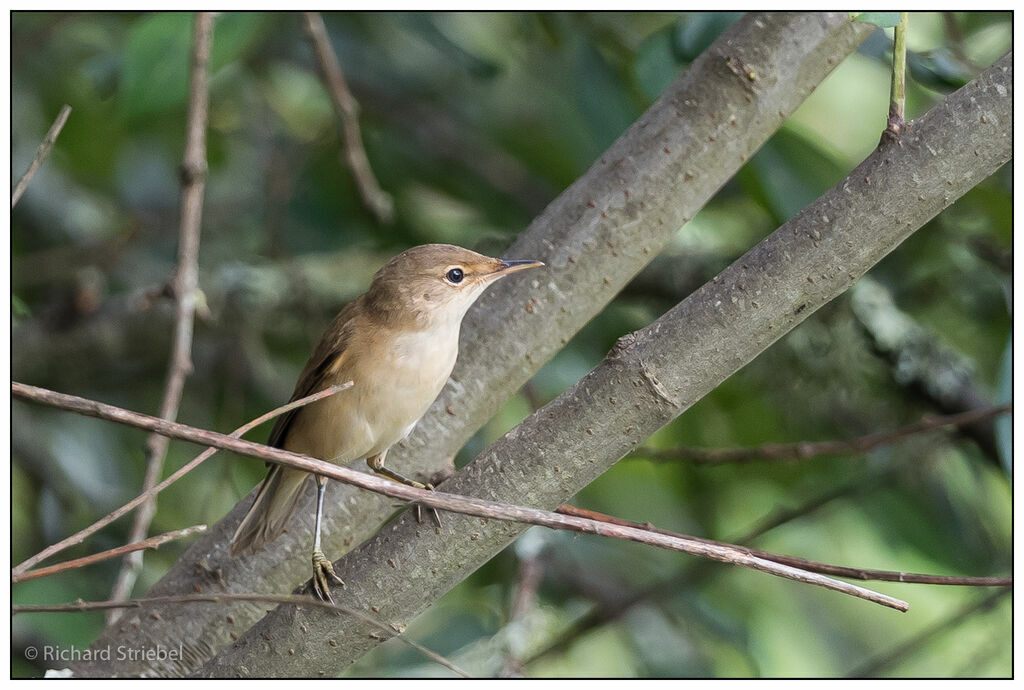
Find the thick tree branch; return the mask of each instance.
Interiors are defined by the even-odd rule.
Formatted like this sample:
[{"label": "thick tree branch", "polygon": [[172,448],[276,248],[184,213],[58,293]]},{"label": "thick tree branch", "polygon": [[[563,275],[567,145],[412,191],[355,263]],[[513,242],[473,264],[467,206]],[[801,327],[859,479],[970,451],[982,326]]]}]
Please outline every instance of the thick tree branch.
[{"label": "thick tree branch", "polygon": [[[486,420],[669,242],[678,230],[757,149],[816,87],[872,30],[867,25],[850,23],[845,13],[752,13],[740,19],[577,181],[533,222],[507,256],[535,256],[548,264],[536,280],[498,283],[481,298],[464,320],[459,361],[445,390],[404,444],[391,450],[387,464],[404,475],[430,475],[449,464],[449,459]],[[227,542],[249,504],[244,501],[185,553],[149,595],[184,594],[206,583],[199,564],[221,573],[232,591],[285,592],[308,577],[309,511],[301,508],[294,530],[275,541],[274,546],[247,560],[229,558]],[[143,630],[108,629],[94,645],[104,647],[143,635],[149,645],[164,645],[183,640],[191,649],[185,664],[146,660],[107,664],[94,661],[72,665],[76,672],[100,675],[186,674],[228,643],[223,606],[194,606],[186,613],[172,607],[154,607]],[[325,552],[338,555],[366,538],[393,512],[392,503],[345,486],[330,487],[325,515]],[[249,624],[262,616],[262,609],[240,603],[230,609],[235,620]],[[757,69],[757,80],[740,79],[728,66],[738,60]]]},{"label": "thick tree branch", "polygon": [[[444,485],[444,490],[525,505],[554,507],[576,492],[823,305],[837,296],[908,236],[1012,157],[1012,57],[1010,53],[965,87],[942,100],[893,144],[880,148],[837,185],[703,287],[645,329],[622,338],[603,363],[572,388],[499,440]],[[387,619],[404,625],[519,535],[520,527],[452,515],[443,534],[423,533],[406,513],[335,564],[335,569],[348,584],[342,598],[352,607],[377,606]],[[301,675],[310,664],[330,674],[339,672],[377,644],[360,622],[279,608],[201,669],[201,675]],[[281,653],[295,644],[301,664]],[[338,647],[324,652],[319,640],[336,639]]]},{"label": "thick tree branch", "polygon": [[[336,611],[343,610],[350,614],[358,617],[391,636],[398,632],[370,616],[358,611],[346,610],[334,604],[309,595],[266,595],[255,593],[213,593],[149,598],[121,601],[94,601],[88,602],[80,600],[67,604],[45,605],[11,605],[12,616],[23,613],[47,613],[82,612],[147,607],[156,604],[167,604],[177,606],[202,603],[218,603],[236,601],[267,603],[300,607],[304,606]],[[446,658],[398,634],[399,640],[419,652],[463,677],[469,677],[467,673]]]},{"label": "thick tree branch", "polygon": [[[185,379],[192,370],[191,350],[198,289],[198,258],[206,168],[206,127],[208,111],[207,66],[211,52],[214,14],[207,12],[198,12],[195,19],[185,148],[182,167],[181,213],[177,267],[174,283],[176,314],[171,356],[160,414],[163,419],[176,419],[183,392]],[[146,443],[147,466],[142,490],[146,492],[158,483],[166,456],[168,439],[155,434],[149,436]],[[142,565],[142,551],[136,551],[126,557],[111,593],[111,600],[128,599]],[[146,535],[156,511],[156,500],[154,494],[140,506],[130,532],[129,543],[141,541]],[[107,619],[112,623],[120,614],[115,611]]]}]

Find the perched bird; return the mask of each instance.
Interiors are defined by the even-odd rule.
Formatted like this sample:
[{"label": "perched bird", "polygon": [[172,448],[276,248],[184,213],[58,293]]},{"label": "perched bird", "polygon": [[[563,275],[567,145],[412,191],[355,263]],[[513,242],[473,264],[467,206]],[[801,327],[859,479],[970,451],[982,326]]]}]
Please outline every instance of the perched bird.
[{"label": "perched bird", "polygon": [[[469,307],[491,283],[515,272],[544,265],[540,261],[495,259],[453,245],[435,244],[414,247],[392,258],[375,275],[367,292],[345,306],[327,329],[301,373],[291,399],[295,400],[351,379],[353,388],[281,415],[272,431],[267,444],[338,464],[365,458],[372,471],[413,487],[433,488],[383,467],[389,448],[408,435],[441,391],[456,362],[461,322]],[[232,554],[256,551],[280,535],[286,527],[311,474],[275,464],[262,483],[254,503],[235,532],[231,546]],[[317,501],[312,561],[314,590],[321,599],[333,601],[329,581],[341,582],[320,547],[320,531],[326,478],[316,475]]]}]

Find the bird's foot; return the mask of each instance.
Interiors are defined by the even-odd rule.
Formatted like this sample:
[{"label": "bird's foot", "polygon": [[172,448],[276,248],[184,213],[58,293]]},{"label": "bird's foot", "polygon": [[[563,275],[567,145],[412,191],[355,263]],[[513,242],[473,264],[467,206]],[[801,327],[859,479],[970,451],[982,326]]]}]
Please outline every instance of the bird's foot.
[{"label": "bird's foot", "polygon": [[[437,509],[432,507],[429,507],[433,521],[437,529],[441,529],[441,523],[439,513]],[[423,523],[423,505],[415,504],[416,519],[418,523]],[[433,484],[427,483],[429,484],[419,484],[422,488],[433,491],[434,487]]]},{"label": "bird's foot", "polygon": [[332,580],[343,587],[346,585],[343,581],[334,571],[332,563],[325,555],[322,551],[317,550],[312,553],[313,577],[313,585],[316,596],[323,601],[331,602],[332,606],[335,602],[331,594],[330,588],[330,584]]}]

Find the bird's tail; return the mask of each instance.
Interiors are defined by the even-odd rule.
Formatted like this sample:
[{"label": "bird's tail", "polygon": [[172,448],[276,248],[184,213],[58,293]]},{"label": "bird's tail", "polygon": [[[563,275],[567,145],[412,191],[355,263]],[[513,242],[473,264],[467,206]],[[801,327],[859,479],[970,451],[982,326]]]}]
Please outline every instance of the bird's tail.
[{"label": "bird's tail", "polygon": [[278,537],[284,530],[302,495],[306,481],[311,475],[305,472],[275,465],[264,479],[254,502],[233,536],[230,549],[232,555],[240,553],[252,553]]}]

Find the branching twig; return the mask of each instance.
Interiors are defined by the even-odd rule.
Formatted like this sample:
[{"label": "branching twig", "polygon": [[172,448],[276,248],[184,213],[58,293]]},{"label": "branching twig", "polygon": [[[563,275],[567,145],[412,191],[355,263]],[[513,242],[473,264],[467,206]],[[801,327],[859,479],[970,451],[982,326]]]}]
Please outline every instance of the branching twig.
[{"label": "branching twig", "polygon": [[359,106],[348,87],[338,59],[332,47],[320,12],[303,12],[304,24],[317,56],[321,72],[337,118],[342,145],[342,158],[352,174],[364,204],[380,223],[389,224],[393,217],[393,203],[390,196],[381,189],[374,175],[363,146],[358,117]]},{"label": "branching twig", "polygon": [[[146,491],[98,521],[27,559],[12,569],[12,576],[16,577],[23,574],[38,563],[82,541],[89,536],[135,508],[165,489],[217,452],[220,448],[212,447],[206,450],[160,483]],[[264,414],[233,431],[230,436],[239,438],[249,431],[274,418],[291,410],[311,403],[352,387],[353,383],[348,381],[284,405]]]},{"label": "branching twig", "polygon": [[735,462],[806,459],[820,456],[867,452],[877,447],[897,441],[905,437],[938,429],[945,426],[964,426],[1012,411],[1012,402],[1003,405],[977,409],[948,416],[927,415],[917,422],[891,431],[868,435],[848,440],[836,440],[816,442],[801,442],[786,444],[766,444],[759,446],[743,448],[714,449],[687,447],[668,449],[643,448],[636,453],[655,460],[686,460],[699,464],[721,464]]},{"label": "branching twig", "polygon": [[278,595],[251,593],[223,593],[181,595],[144,598],[121,601],[78,601],[66,604],[48,605],[11,605],[11,614],[30,613],[83,612],[103,610],[119,610],[129,608],[142,608],[162,604],[216,603],[223,601],[238,601],[263,602],[276,604],[330,609],[346,613],[369,623],[385,633],[390,637],[397,636],[402,642],[463,677],[470,677],[467,673],[448,659],[425,647],[405,638],[394,627],[386,625],[363,612],[305,595]]},{"label": "branching twig", "polygon": [[12,393],[17,397],[148,430],[179,439],[230,450],[238,454],[262,459],[326,477],[394,498],[434,508],[503,521],[535,524],[555,529],[576,531],[632,541],[736,565],[740,565],[785,578],[819,586],[877,603],[901,611],[909,610],[909,605],[901,600],[851,584],[753,556],[743,550],[651,532],[647,530],[559,514],[554,512],[488,501],[472,497],[415,488],[295,453],[247,441],[134,412],[91,400],[12,382]]},{"label": "branching twig", "polygon": [[[192,371],[191,351],[198,286],[198,256],[206,167],[206,127],[208,112],[207,64],[210,56],[213,30],[213,13],[198,12],[195,21],[185,148],[182,170],[181,220],[179,234],[178,262],[174,285],[177,306],[170,367],[160,412],[162,419],[176,419],[186,377]],[[157,484],[162,470],[168,444],[167,437],[151,434],[146,441],[147,467],[142,488],[147,491]],[[127,556],[111,594],[113,600],[126,599],[130,593],[142,564],[142,552],[135,552]],[[144,539],[156,511],[155,494],[143,503],[136,515],[129,537],[130,543]]]},{"label": "branching twig", "polygon": [[12,210],[20,199],[30,182],[53,147],[70,114],[72,108],[68,105],[64,105],[39,146],[34,158],[12,192],[11,205]]},{"label": "branching twig", "polygon": [[564,503],[556,511],[562,514],[572,515],[619,525],[628,526],[699,542],[723,546],[744,551],[753,556],[813,572],[854,579],[923,584],[954,585],[982,587],[987,586],[1010,587],[1013,583],[1013,577],[969,577],[920,574],[840,566],[782,554],[778,554],[750,547],[741,546],[704,538],[684,535],[645,524],[628,521],[612,516],[572,506]]},{"label": "branching twig", "polygon": [[140,541],[111,549],[80,558],[66,561],[42,568],[25,572],[19,575],[12,575],[12,584],[47,576],[60,572],[89,565],[133,552],[150,548],[155,549],[167,542],[205,531],[208,527],[202,524],[179,530],[169,532]]}]

